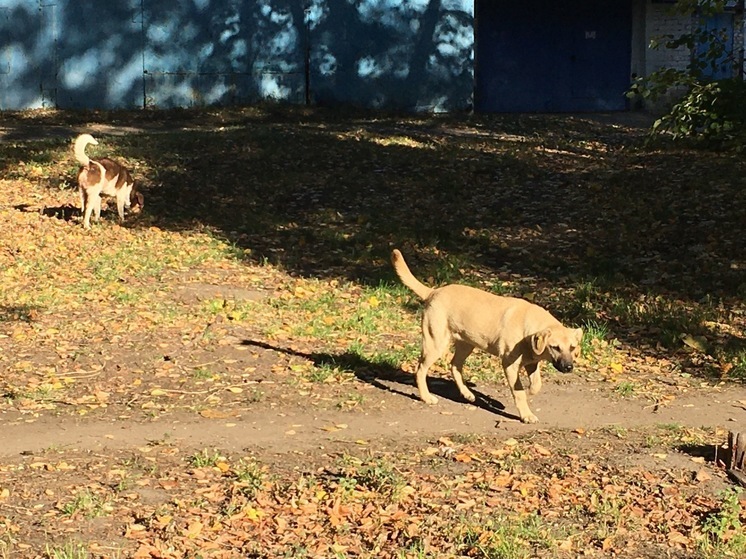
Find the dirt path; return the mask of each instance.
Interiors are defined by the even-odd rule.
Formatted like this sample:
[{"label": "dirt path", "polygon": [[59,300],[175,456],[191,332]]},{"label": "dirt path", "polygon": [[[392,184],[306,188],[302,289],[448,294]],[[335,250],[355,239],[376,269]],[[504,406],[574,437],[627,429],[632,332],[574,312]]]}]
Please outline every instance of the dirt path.
[{"label": "dirt path", "polygon": [[398,384],[390,388],[402,393],[397,394],[377,389],[372,405],[363,410],[346,411],[298,406],[274,406],[270,403],[212,419],[204,418],[195,413],[166,413],[150,421],[116,417],[114,413],[96,418],[83,418],[42,416],[37,418],[22,417],[6,422],[0,438],[0,456],[39,452],[51,447],[97,451],[138,447],[157,441],[169,441],[184,448],[199,449],[211,447],[232,451],[248,449],[261,449],[279,453],[320,449],[331,443],[367,444],[378,439],[399,440],[430,438],[453,434],[502,435],[509,437],[547,429],[597,429],[612,426],[630,428],[673,423],[691,427],[737,426],[746,423],[746,388],[734,386],[687,391],[661,405],[642,398],[623,398],[610,395],[598,383],[580,383],[571,385],[550,385],[533,400],[533,408],[542,422],[537,425],[524,425],[511,416],[512,402],[495,387],[490,387],[482,401],[505,402],[506,410],[494,410],[445,399],[432,408],[405,396],[413,396],[413,390]]}]

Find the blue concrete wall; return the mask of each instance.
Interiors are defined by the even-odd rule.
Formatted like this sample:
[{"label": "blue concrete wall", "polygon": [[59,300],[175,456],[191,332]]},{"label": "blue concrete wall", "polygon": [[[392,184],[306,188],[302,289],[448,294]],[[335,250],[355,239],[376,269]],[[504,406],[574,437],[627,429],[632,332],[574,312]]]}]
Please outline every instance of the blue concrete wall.
[{"label": "blue concrete wall", "polygon": [[474,41],[473,0],[369,0],[328,2],[316,0],[309,14],[311,54],[311,94],[314,101],[324,104],[346,103],[366,106],[435,111],[463,109],[471,105],[473,87]]},{"label": "blue concrete wall", "polygon": [[22,109],[44,107],[77,108],[137,108],[249,103],[269,99],[294,103],[337,104],[439,111],[469,108],[473,86],[473,0],[120,0],[111,3],[98,0],[0,0],[0,109]]}]

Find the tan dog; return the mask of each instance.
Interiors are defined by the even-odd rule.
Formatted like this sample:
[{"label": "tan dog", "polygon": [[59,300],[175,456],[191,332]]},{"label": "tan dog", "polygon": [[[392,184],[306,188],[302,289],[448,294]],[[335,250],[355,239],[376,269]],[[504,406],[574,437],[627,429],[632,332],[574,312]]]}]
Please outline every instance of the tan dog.
[{"label": "tan dog", "polygon": [[521,419],[525,423],[536,423],[538,419],[528,407],[527,397],[519,376],[521,366],[529,375],[529,394],[537,394],[541,388],[540,361],[549,361],[562,373],[572,372],[574,360],[579,354],[583,330],[566,328],[545,309],[522,299],[498,296],[469,286],[453,284],[434,289],[427,287],[415,278],[406,264],[399,250],[393,250],[392,263],[397,274],[403,283],[425,302],[422,324],[422,350],[416,374],[416,380],[420,398],[430,405],[438,401],[427,389],[427,370],[447,351],[452,341],[455,347],[451,365],[451,372],[461,394],[469,402],[475,402],[475,396],[464,384],[462,375],[464,363],[475,347],[499,357]]},{"label": "tan dog", "polygon": [[92,160],[86,155],[85,149],[88,144],[99,144],[90,134],[82,134],[77,137],[74,143],[74,156],[81,166],[78,173],[78,181],[83,224],[86,229],[90,229],[91,212],[95,212],[95,219],[99,220],[101,209],[101,195],[114,196],[117,202],[117,207],[120,223],[124,221],[124,207],[130,208],[137,213],[144,205],[144,197],[137,189],[133,179],[128,170],[120,164],[108,158]]}]

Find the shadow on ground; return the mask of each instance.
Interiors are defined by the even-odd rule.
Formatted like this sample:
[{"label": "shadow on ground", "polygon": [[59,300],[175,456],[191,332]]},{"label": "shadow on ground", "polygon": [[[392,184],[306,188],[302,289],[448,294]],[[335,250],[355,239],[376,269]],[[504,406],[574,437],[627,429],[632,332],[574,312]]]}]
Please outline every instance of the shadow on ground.
[{"label": "shadow on ground", "polygon": [[[709,335],[706,325],[719,319],[700,311],[702,300],[709,310],[741,308],[745,291],[746,246],[739,237],[746,208],[745,164],[742,157],[670,147],[644,148],[644,130],[637,121],[626,125],[622,116],[462,115],[436,116],[296,108],[261,107],[228,111],[147,113],[59,113],[58,118],[44,116],[41,125],[100,131],[99,153],[116,156],[132,167],[146,194],[145,212],[130,225],[176,230],[207,229],[232,243],[248,262],[277,264],[292,275],[346,279],[371,285],[395,280],[387,258],[392,247],[401,248],[415,275],[430,283],[477,281],[509,294],[533,293],[535,300],[569,323],[596,320],[608,324],[612,335],[628,344],[681,348],[680,333]],[[6,145],[0,165],[7,171],[23,162],[50,159],[50,150],[28,150],[31,140]],[[729,341],[718,339],[718,346],[743,347],[742,334],[732,333]],[[48,208],[57,218],[74,219],[72,208]],[[54,137],[60,157],[69,157],[69,141]]]},{"label": "shadow on ground", "polygon": [[[316,353],[307,353],[254,340],[243,340],[242,345],[254,347],[281,353],[309,360],[317,367],[328,366],[337,367],[343,370],[352,372],[358,379],[384,391],[419,401],[415,391],[402,389],[397,386],[414,387],[414,376],[389,365],[371,361],[351,352],[336,354],[322,352]],[[431,392],[442,398],[461,403],[465,402],[453,382],[445,379],[429,378],[428,383]],[[485,410],[508,419],[520,421],[519,417],[504,411],[506,407],[503,403],[470,387],[476,396],[476,400],[473,404]]]}]

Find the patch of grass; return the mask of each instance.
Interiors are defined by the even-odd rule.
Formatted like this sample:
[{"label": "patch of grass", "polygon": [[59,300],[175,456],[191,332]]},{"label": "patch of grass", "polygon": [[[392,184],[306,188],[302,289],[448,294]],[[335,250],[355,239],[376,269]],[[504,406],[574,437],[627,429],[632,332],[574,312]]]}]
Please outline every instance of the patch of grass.
[{"label": "patch of grass", "polygon": [[397,500],[406,484],[405,478],[392,463],[384,459],[380,458],[365,462],[348,454],[341,457],[341,472],[340,479],[347,478],[348,481],[339,483],[341,488],[343,486],[348,489],[359,486],[387,499]]},{"label": "patch of grass", "polygon": [[568,314],[583,322],[595,321],[596,314],[601,302],[601,293],[599,288],[595,281],[588,281],[579,283],[575,286],[573,295],[571,299],[573,305],[568,310]]},{"label": "patch of grass", "polygon": [[370,463],[364,464],[358,472],[358,480],[360,484],[376,492],[377,493],[393,500],[397,499],[405,485],[405,481],[403,477],[393,465],[384,459],[377,459]]},{"label": "patch of grass", "polygon": [[595,532],[595,536],[600,542],[616,533],[618,528],[622,522],[622,509],[625,503],[620,499],[613,495],[607,495],[601,490],[594,490],[590,496],[588,509],[594,519]]},{"label": "patch of grass", "polygon": [[419,344],[409,344],[392,348],[381,349],[375,348],[371,353],[371,348],[367,348],[364,344],[357,342],[350,345],[348,349],[349,353],[356,355],[362,360],[368,361],[374,366],[389,368],[396,370],[400,369],[403,363],[416,362],[419,358]]},{"label": "patch of grass", "polygon": [[69,541],[60,547],[45,545],[45,559],[88,559],[90,554],[84,545],[78,542]]},{"label": "patch of grass", "polygon": [[216,377],[210,370],[205,367],[198,367],[192,370],[192,377],[196,380],[200,380],[204,381],[206,380],[210,380]]},{"label": "patch of grass", "polygon": [[304,375],[306,379],[314,383],[326,383],[335,381],[337,379],[347,376],[351,374],[342,367],[334,363],[321,363],[310,368],[308,372]]},{"label": "patch of grass", "polygon": [[746,349],[743,349],[734,353],[730,358],[729,362],[731,366],[727,372],[728,378],[746,381]]},{"label": "patch of grass", "polygon": [[463,554],[473,557],[485,559],[527,559],[535,556],[536,548],[547,550],[552,548],[553,537],[550,526],[546,525],[538,515],[532,514],[521,517],[512,517],[497,515],[486,520],[478,525],[467,522],[458,537],[458,545]]},{"label": "patch of grass", "polygon": [[207,449],[203,449],[203,450],[192,455],[187,458],[188,463],[193,467],[198,468],[215,467],[220,462],[224,460],[223,455],[216,449],[211,450]]},{"label": "patch of grass", "polygon": [[72,500],[60,506],[60,511],[65,515],[69,516],[82,515],[88,518],[95,518],[107,514],[109,506],[102,497],[87,490],[76,493]]},{"label": "patch of grass", "polygon": [[419,539],[406,546],[406,548],[397,551],[396,558],[399,559],[435,559],[439,556],[437,552],[433,552],[427,551],[426,545]]},{"label": "patch of grass", "polygon": [[590,357],[601,344],[606,341],[609,333],[608,326],[595,320],[588,320],[582,323],[583,337],[581,341],[581,355],[586,358]]},{"label": "patch of grass", "polygon": [[701,530],[704,538],[699,541],[699,549],[706,557],[746,557],[746,526],[740,520],[744,513],[741,508],[740,496],[743,491],[739,488],[724,491],[720,496],[721,501],[719,509],[705,516],[701,523]]},{"label": "patch of grass", "polygon": [[704,332],[704,321],[717,319],[718,311],[712,305],[687,305],[682,302],[669,299],[663,296],[654,297],[639,297],[635,300],[618,297],[611,301],[610,309],[614,317],[626,327],[642,327],[655,334],[658,342],[668,347],[679,347],[681,334],[699,335]]},{"label": "patch of grass", "polygon": [[256,494],[263,486],[267,477],[266,471],[255,461],[242,459],[231,470],[236,479],[238,491],[243,495],[249,498],[253,498]]},{"label": "patch of grass", "polygon": [[392,284],[382,283],[374,287],[366,286],[361,287],[351,283],[325,282],[314,280],[297,281],[291,290],[263,303],[272,312],[253,312],[252,324],[260,324],[267,335],[272,336],[280,332],[294,336],[328,340],[346,339],[358,337],[368,339],[378,337],[407,320],[406,314],[401,307],[400,301],[402,288]]},{"label": "patch of grass", "polygon": [[351,410],[356,408],[362,405],[365,399],[364,395],[356,392],[345,395],[337,404],[336,407],[341,410]]},{"label": "patch of grass", "polygon": [[624,438],[627,436],[628,432],[627,428],[616,424],[604,426],[599,430],[608,433],[618,438]]},{"label": "patch of grass", "polygon": [[636,383],[629,381],[619,381],[614,387],[614,392],[618,395],[624,398],[631,397],[638,391]]}]

